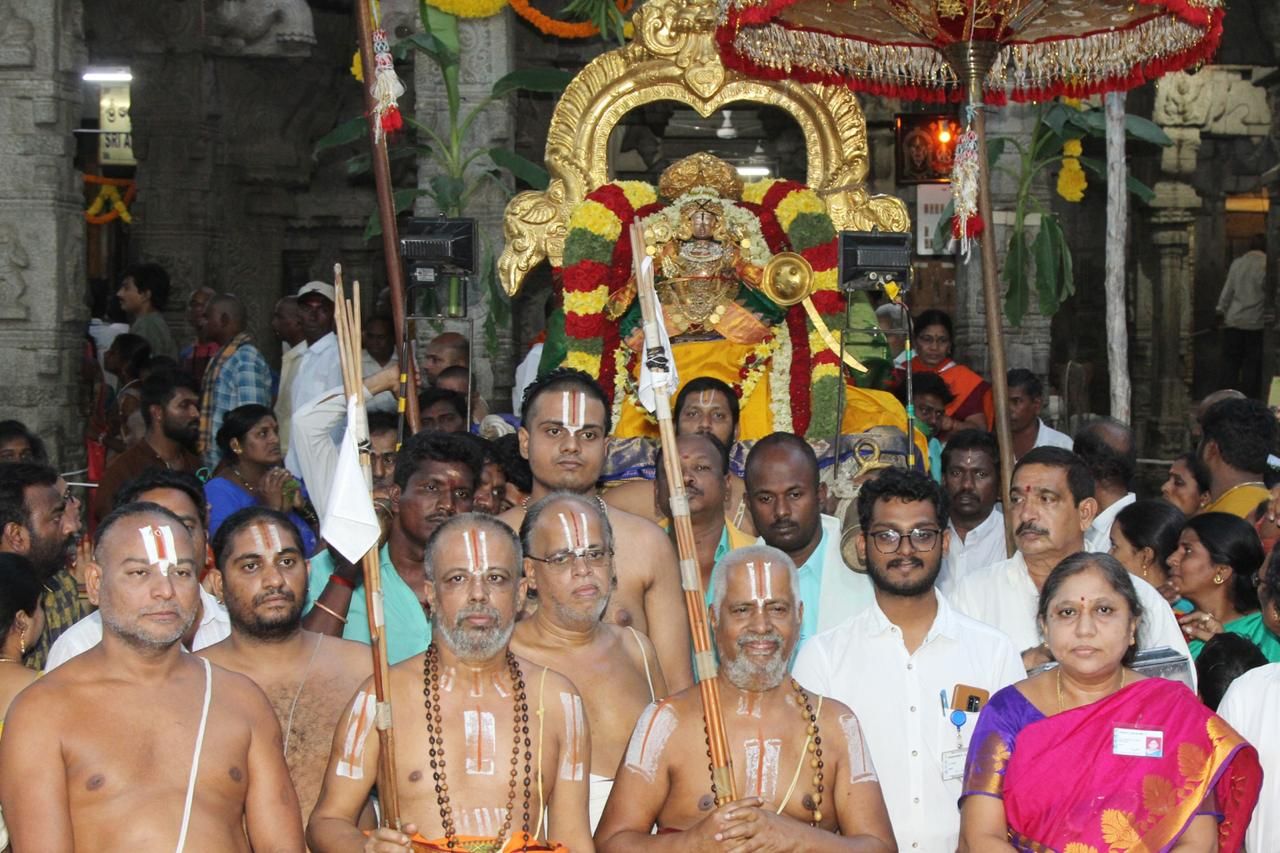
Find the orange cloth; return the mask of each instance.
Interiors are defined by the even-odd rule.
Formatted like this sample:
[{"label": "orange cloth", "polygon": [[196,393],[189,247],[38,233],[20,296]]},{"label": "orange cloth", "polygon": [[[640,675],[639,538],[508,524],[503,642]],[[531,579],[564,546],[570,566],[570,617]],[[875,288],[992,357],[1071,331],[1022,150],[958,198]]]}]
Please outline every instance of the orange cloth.
[{"label": "orange cloth", "polygon": [[962,420],[973,414],[980,412],[985,416],[988,430],[992,429],[994,422],[994,402],[991,387],[980,375],[968,368],[950,359],[944,362],[935,369],[926,365],[917,357],[912,359],[910,367],[913,372],[929,372],[941,375],[955,399],[946,407],[946,414],[955,419]]},{"label": "orange cloth", "polygon": [[503,853],[514,853],[523,849],[535,853],[569,853],[568,849],[559,843],[549,842],[552,846],[534,841],[525,832],[518,832],[512,836],[506,844],[498,847],[499,839],[470,836],[455,836],[456,847],[448,848],[447,839],[429,840],[416,833],[412,838],[412,849],[417,853],[487,853],[491,851]]}]

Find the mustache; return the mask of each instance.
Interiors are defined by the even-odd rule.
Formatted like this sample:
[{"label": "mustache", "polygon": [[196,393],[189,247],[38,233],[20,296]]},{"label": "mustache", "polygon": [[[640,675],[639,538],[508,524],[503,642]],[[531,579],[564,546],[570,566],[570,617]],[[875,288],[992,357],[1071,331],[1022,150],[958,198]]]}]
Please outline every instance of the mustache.
[{"label": "mustache", "polygon": [[1015,535],[1021,535],[1024,533],[1033,533],[1041,535],[1048,535],[1049,531],[1030,522],[1024,522],[1015,529]]},{"label": "mustache", "polygon": [[770,631],[762,633],[745,632],[738,637],[737,641],[737,645],[740,649],[751,643],[762,642],[772,642],[776,644],[780,647],[783,643],[783,639],[780,633],[776,631]]},{"label": "mustache", "polygon": [[496,622],[500,621],[500,614],[498,610],[491,606],[480,604],[469,605],[460,610],[455,618],[455,629],[462,629],[464,621],[473,616],[484,616],[490,618]]},{"label": "mustache", "polygon": [[925,565],[921,559],[914,557],[901,557],[890,560],[886,565],[886,568],[891,569],[901,567],[908,567],[913,568]]},{"label": "mustache", "polygon": [[282,587],[278,589],[267,590],[255,596],[253,600],[253,606],[261,605],[268,598],[274,596],[279,596],[291,603],[295,603],[297,599],[296,594],[290,589],[286,587]]}]

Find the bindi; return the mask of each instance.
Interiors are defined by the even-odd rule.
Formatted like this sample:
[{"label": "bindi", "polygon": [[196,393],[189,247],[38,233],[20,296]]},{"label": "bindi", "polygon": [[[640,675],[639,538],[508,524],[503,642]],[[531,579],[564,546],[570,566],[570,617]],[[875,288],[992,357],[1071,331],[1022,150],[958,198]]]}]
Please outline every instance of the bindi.
[{"label": "bindi", "polygon": [[581,391],[566,391],[562,392],[562,423],[565,429],[572,435],[583,429],[585,422],[586,394]]},{"label": "bindi", "polygon": [[149,525],[138,529],[147,558],[148,564],[155,566],[163,576],[168,576],[171,567],[176,564],[176,551],[172,530],[169,525]]}]

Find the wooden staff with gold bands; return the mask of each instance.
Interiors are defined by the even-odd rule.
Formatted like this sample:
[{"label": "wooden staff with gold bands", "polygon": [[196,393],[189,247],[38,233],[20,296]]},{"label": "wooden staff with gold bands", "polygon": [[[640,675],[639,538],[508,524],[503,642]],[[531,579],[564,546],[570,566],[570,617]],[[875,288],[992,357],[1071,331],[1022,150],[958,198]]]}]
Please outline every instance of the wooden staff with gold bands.
[{"label": "wooden staff with gold bands", "polygon": [[675,532],[681,580],[694,650],[694,670],[700,692],[711,760],[711,773],[717,805],[737,800],[736,786],[721,707],[716,657],[712,646],[690,513],[684,486],[670,399],[676,389],[672,386],[670,356],[660,340],[658,302],[654,284],[652,258],[647,257],[642,230],[638,223],[632,223],[630,233],[637,292],[642,310],[646,367],[654,377],[655,415],[658,423],[665,470],[669,487],[672,525]]}]

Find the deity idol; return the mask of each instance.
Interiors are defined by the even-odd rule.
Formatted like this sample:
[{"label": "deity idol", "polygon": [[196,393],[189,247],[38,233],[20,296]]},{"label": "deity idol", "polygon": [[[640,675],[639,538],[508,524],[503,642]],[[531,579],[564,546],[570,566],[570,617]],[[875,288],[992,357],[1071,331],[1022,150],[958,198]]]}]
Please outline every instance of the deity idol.
[{"label": "deity idol", "polygon": [[[780,429],[802,435],[816,443],[882,426],[905,426],[904,410],[889,394],[857,387],[841,365],[838,336],[844,326],[874,328],[874,311],[861,293],[848,305],[837,284],[837,235],[823,202],[807,185],[775,178],[745,184],[729,164],[703,152],[675,163],[662,174],[657,188],[639,181],[611,181],[590,192],[571,214],[562,263],[563,309],[551,319],[541,370],[571,366],[597,377],[612,399],[616,438],[653,437],[657,431],[654,422],[638,404],[636,391],[643,341],[628,232],[633,221],[641,225],[647,252],[654,257],[656,285],[681,382],[706,375],[730,384],[741,405],[740,439],[746,443]],[[867,347],[853,355],[884,358],[885,352]]]}]

